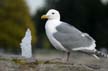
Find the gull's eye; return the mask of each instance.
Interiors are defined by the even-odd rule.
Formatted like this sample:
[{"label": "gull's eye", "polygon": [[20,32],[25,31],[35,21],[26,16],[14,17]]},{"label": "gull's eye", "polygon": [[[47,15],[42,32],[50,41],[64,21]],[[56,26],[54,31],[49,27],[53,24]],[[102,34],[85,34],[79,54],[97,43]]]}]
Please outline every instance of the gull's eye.
[{"label": "gull's eye", "polygon": [[56,13],[52,12],[53,15]]}]

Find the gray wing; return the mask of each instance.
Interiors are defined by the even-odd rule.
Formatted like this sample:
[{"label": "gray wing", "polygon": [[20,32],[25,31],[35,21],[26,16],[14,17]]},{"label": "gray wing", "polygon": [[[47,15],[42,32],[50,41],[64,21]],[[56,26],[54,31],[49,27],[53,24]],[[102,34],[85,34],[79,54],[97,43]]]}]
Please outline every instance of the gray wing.
[{"label": "gray wing", "polygon": [[92,44],[94,41],[94,39],[87,34],[85,33],[83,33],[77,29],[75,27],[63,22],[62,24],[56,27],[57,32],[53,34],[53,35],[57,41],[58,41],[66,48],[70,50],[70,49],[75,48],[82,47],[86,47],[86,48],[91,45],[92,45]]}]

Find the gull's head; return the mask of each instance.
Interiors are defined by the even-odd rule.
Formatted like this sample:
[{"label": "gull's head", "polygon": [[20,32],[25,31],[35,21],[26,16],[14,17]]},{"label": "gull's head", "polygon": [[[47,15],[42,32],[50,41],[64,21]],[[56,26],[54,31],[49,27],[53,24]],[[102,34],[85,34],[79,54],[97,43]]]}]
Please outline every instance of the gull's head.
[{"label": "gull's head", "polygon": [[45,15],[41,16],[41,19],[45,19],[52,20],[60,20],[60,14],[57,10],[53,9],[50,9]]}]

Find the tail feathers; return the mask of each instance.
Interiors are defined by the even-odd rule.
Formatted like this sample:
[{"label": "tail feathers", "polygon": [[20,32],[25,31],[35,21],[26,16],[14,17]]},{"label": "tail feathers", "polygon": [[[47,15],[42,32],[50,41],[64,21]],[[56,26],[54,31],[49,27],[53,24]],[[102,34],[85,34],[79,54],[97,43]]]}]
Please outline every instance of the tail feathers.
[{"label": "tail feathers", "polygon": [[100,51],[95,51],[95,55],[99,56],[100,57],[108,58],[108,54],[105,53]]}]

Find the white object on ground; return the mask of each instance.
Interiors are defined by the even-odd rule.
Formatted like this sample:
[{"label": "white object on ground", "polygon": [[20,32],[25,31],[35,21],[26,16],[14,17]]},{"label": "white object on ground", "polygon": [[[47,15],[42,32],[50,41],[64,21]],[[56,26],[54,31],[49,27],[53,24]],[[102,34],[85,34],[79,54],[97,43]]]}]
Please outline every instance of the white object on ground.
[{"label": "white object on ground", "polygon": [[25,58],[29,58],[32,57],[32,51],[31,42],[32,38],[30,29],[27,29],[27,30],[23,39],[22,40],[21,44],[20,42],[21,50],[21,55],[25,57]]}]

